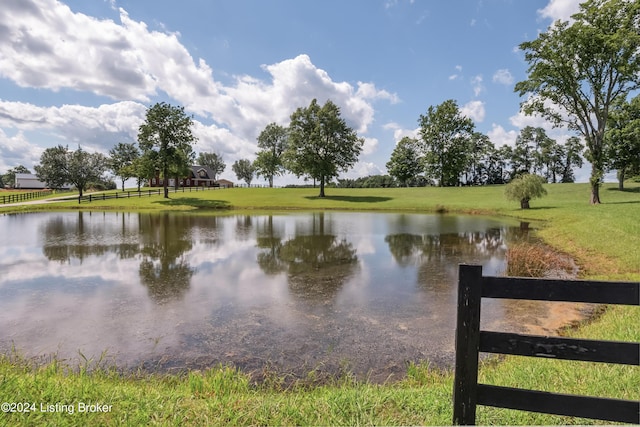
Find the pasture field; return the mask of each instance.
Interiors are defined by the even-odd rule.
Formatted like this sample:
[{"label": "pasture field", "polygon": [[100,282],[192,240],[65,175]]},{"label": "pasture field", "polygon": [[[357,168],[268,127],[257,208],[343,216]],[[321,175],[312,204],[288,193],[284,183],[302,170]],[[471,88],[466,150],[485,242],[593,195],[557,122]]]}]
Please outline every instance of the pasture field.
[{"label": "pasture field", "polygon": [[[355,381],[348,372],[332,381],[317,383],[312,374],[292,386],[283,378],[266,374],[264,383],[255,384],[245,375],[230,368],[221,367],[181,375],[137,374],[123,375],[109,369],[100,368],[100,361],[86,361],[86,366],[73,372],[60,361],[55,360],[37,368],[18,354],[0,356],[0,392],[3,402],[33,402],[36,410],[25,413],[0,413],[0,425],[379,425],[448,425],[452,418],[452,373],[432,369],[427,365],[408,365],[405,380],[386,384],[376,384]],[[141,211],[192,211],[198,214],[227,214],[239,211],[326,210],[441,212],[508,216],[542,225],[538,234],[548,245],[575,258],[583,278],[606,280],[640,280],[640,184],[628,182],[626,191],[619,191],[614,184],[605,184],[601,191],[602,205],[588,205],[589,191],[587,184],[548,184],[546,197],[531,201],[531,210],[520,210],[518,204],[504,199],[504,186],[447,188],[371,189],[326,189],[327,198],[317,198],[318,189],[246,188],[171,194],[168,201],[159,196],[99,201],[79,205],[76,201],[0,208],[0,213],[79,209]],[[483,363],[479,379],[486,383],[569,393],[640,400],[640,367],[535,359],[514,356]],[[587,322],[561,331],[562,335],[624,341],[640,341],[640,307],[609,307]],[[479,407],[477,423],[488,425],[517,425],[602,424],[598,420],[577,419],[501,409]],[[109,411],[77,413],[80,403],[111,405]],[[68,404],[59,411],[42,411],[40,405]],[[75,408],[75,414],[69,414],[69,407]]]}]

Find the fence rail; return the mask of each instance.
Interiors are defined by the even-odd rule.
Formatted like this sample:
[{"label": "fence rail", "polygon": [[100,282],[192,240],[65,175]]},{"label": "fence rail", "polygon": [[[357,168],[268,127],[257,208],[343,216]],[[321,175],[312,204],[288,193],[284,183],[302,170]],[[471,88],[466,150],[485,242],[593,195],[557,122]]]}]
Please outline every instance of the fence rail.
[{"label": "fence rail", "polygon": [[640,282],[575,281],[482,276],[482,266],[460,265],[459,272],[458,303],[456,338],[456,362],[455,366],[453,424],[475,425],[476,406],[480,405],[628,423],[640,423],[640,402],[596,397],[578,396],[481,384],[477,383],[479,352],[632,365],[640,366],[640,343],[603,341],[515,334],[480,330],[481,298],[499,298],[616,304],[636,306],[640,305]]},{"label": "fence rail", "polygon": [[[156,188],[143,191],[129,191],[110,193],[89,194],[89,195],[78,197],[78,203],[80,204],[84,202],[89,203],[99,200],[119,199],[132,198],[138,198],[164,194],[164,190],[162,186]],[[209,190],[217,190],[227,188],[225,187],[180,187],[176,190],[175,188],[169,188],[169,193],[184,192],[195,192]]]},{"label": "fence rail", "polygon": [[32,192],[24,193],[20,193],[0,196],[1,204],[15,203],[29,200],[53,194],[51,190],[45,190],[43,191]]},{"label": "fence rail", "polygon": [[235,183],[234,186],[236,188],[282,188],[279,186],[275,186],[275,185],[271,187],[267,184],[250,184],[250,185],[239,183]]}]

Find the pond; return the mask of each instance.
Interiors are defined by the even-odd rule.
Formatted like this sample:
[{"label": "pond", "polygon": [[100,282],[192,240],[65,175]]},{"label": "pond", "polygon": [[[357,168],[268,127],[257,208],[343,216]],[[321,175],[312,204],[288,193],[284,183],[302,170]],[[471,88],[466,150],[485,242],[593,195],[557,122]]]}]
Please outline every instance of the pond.
[{"label": "pond", "polygon": [[[118,368],[170,371],[229,364],[257,375],[269,370],[301,376],[313,370],[320,376],[348,372],[377,382],[403,375],[409,362],[428,362],[434,366],[451,367],[453,362],[457,273],[458,263],[482,264],[486,275],[500,275],[505,269],[505,252],[510,242],[528,238],[528,230],[515,223],[475,216],[380,213],[288,213],[269,215],[226,215],[63,212],[22,214],[0,216],[0,331],[0,350],[32,358],[58,358],[71,364],[88,363],[115,364]],[[492,301],[483,308],[485,326],[505,330],[524,330],[527,323],[509,301]]]}]

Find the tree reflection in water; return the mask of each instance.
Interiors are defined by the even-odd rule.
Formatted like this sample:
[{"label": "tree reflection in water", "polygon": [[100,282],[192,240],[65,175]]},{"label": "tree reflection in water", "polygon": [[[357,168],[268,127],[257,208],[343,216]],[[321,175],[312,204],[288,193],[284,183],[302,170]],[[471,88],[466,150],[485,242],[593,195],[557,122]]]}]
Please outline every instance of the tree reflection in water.
[{"label": "tree reflection in water", "polygon": [[324,213],[316,213],[312,215],[311,226],[306,222],[296,222],[296,236],[282,243],[282,238],[274,230],[271,216],[259,233],[257,240],[258,247],[268,249],[257,255],[258,263],[266,274],[275,274],[286,272],[291,293],[302,301],[320,301],[334,298],[344,283],[353,275],[358,264],[358,258],[354,246],[345,239],[340,239],[332,233],[332,222],[326,220]]},{"label": "tree reflection in water", "polygon": [[[304,366],[338,369],[345,360],[363,374],[375,368],[383,380],[389,373],[404,372],[404,362],[426,360],[446,367],[453,350],[452,331],[454,323],[457,267],[458,263],[480,263],[494,275],[504,269],[506,247],[511,241],[527,239],[528,229],[488,218],[441,215],[300,212],[275,215],[158,214],[75,212],[0,218],[5,228],[15,231],[0,250],[4,258],[0,280],[0,327],[12,341],[0,339],[0,348],[15,344],[24,349],[59,351],[63,357],[73,357],[78,348],[97,356],[106,348],[117,349],[124,365],[135,366],[141,361],[167,360],[170,366],[211,366],[217,363],[231,363],[259,370],[267,360],[287,371]],[[509,320],[509,311],[500,304],[485,312],[498,321],[521,327],[521,319]],[[137,325],[133,332],[126,325]]]},{"label": "tree reflection in water", "polygon": [[118,253],[121,259],[133,258],[139,252],[139,248],[137,232],[126,227],[125,223],[129,221],[129,214],[117,213],[121,218],[118,224],[112,221],[112,214],[87,212],[77,212],[77,219],[64,216],[53,216],[41,225],[39,233],[42,239],[42,250],[47,259],[64,263],[68,263],[73,259],[79,260],[80,264],[89,256],[102,256],[108,253]]},{"label": "tree reflection in water", "polygon": [[183,296],[189,288],[191,278],[194,274],[194,270],[183,255],[193,247],[191,232],[193,227],[192,221],[193,217],[186,215],[177,215],[165,214],[163,215],[149,215],[140,217],[141,241],[142,246],[141,250],[142,258],[139,271],[141,283],[148,288],[150,297],[157,302],[161,302]]}]

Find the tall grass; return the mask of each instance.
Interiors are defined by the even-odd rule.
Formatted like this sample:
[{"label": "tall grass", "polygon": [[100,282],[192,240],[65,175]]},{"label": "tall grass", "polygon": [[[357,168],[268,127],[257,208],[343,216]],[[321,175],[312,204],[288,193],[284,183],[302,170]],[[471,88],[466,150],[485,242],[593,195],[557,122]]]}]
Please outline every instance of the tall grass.
[{"label": "tall grass", "polygon": [[522,243],[512,243],[507,250],[506,255],[507,268],[506,272],[506,276],[532,277],[542,277],[546,275],[561,276],[570,276],[573,270],[573,265],[568,258],[552,250],[548,246],[538,243],[520,242]]}]

